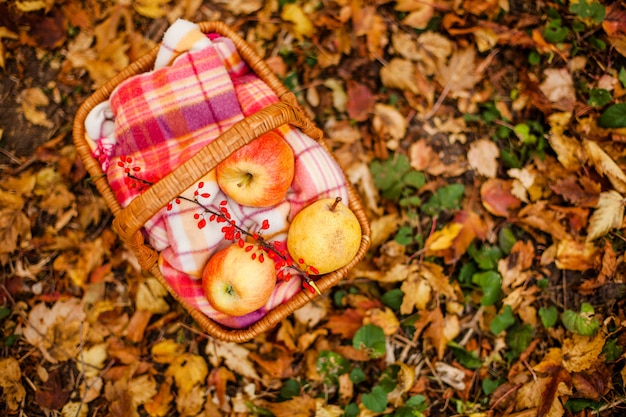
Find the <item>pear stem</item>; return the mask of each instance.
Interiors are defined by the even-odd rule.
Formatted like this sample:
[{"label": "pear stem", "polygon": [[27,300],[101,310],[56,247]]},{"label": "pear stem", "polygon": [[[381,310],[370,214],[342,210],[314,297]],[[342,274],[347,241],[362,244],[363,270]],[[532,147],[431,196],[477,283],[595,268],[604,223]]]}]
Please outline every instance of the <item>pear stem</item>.
[{"label": "pear stem", "polygon": [[335,212],[334,211],[339,203],[343,200],[342,199],[339,195],[335,200],[333,204],[329,208],[331,212]]}]

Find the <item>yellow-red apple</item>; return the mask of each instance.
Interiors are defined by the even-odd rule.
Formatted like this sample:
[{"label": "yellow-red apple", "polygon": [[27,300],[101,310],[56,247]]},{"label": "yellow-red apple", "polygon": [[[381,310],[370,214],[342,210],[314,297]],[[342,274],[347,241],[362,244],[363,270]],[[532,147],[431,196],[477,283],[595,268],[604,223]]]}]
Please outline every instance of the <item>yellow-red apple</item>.
[{"label": "yellow-red apple", "polygon": [[280,135],[273,131],[263,135],[237,150],[217,166],[216,172],[218,184],[224,193],[230,198],[241,205],[256,207],[266,207],[276,205],[283,200],[293,180],[295,160],[292,148]]},{"label": "yellow-red apple", "polygon": [[265,305],[269,299],[276,285],[276,274],[274,261],[256,244],[245,244],[242,248],[237,244],[233,244],[212,255],[205,266],[202,276],[202,287],[211,305],[220,312],[233,316],[242,316],[257,310]]}]

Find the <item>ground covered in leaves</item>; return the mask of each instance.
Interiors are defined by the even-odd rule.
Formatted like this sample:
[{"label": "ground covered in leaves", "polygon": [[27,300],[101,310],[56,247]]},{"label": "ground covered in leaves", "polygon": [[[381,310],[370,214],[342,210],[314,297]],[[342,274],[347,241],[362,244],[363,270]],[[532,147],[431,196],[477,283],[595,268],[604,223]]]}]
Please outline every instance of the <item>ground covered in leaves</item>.
[{"label": "ground covered in leaves", "polygon": [[[619,416],[625,414],[625,331],[624,196],[626,192],[626,5],[622,1],[428,0],[246,0],[205,2],[197,0],[19,0],[0,3],[0,348],[0,414],[27,416],[217,416],[221,415],[330,416]],[[71,142],[72,118],[80,103],[95,89],[159,42],[166,27],[179,16],[192,20],[222,20],[234,27],[263,56],[324,130],[337,159],[362,197],[373,227],[373,243],[366,259],[338,286],[258,338],[243,344],[224,343],[206,336],[151,276],[141,272],[134,257],[121,244],[111,228],[111,215],[87,177]]]}]

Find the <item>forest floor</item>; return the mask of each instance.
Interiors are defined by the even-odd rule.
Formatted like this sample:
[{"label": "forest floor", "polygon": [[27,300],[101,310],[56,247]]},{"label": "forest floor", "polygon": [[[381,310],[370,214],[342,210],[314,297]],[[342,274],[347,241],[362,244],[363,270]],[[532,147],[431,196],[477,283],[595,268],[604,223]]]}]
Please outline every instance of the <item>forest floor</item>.
[{"label": "forest floor", "polygon": [[[626,413],[624,303],[626,285],[624,201],[626,185],[626,6],[623,1],[423,0],[248,0],[203,2],[199,0],[15,0],[0,5],[0,414],[23,416],[377,416],[620,416]],[[224,21],[246,39],[292,92],[323,131],[328,146],[360,196],[372,228],[372,244],[366,256],[339,284],[255,339],[239,344],[220,341],[206,334],[150,273],[142,272],[135,257],[113,232],[111,212],[91,181],[72,141],[73,119],[80,105],[101,85],[157,45],[175,19]]]}]

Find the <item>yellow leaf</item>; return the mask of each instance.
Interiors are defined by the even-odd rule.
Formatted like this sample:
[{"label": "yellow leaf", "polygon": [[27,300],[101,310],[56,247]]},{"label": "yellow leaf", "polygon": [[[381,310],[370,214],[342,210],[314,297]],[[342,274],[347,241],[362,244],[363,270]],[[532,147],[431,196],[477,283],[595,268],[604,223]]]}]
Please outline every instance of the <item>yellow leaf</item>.
[{"label": "yellow leaf", "polygon": [[20,96],[21,102],[21,106],[24,116],[30,123],[47,128],[51,128],[54,126],[53,122],[49,120],[45,112],[36,109],[41,106],[47,106],[49,103],[49,99],[40,88],[29,88],[24,90],[23,90]]},{"label": "yellow leaf", "polygon": [[77,369],[88,378],[92,378],[98,376],[100,372],[104,367],[105,362],[108,358],[107,349],[107,343],[100,343],[88,348],[84,348],[76,355],[77,361]]},{"label": "yellow leaf", "polygon": [[175,358],[183,353],[186,347],[170,339],[166,339],[156,343],[152,348],[151,351],[154,361],[158,363],[171,363]]},{"label": "yellow leaf", "polygon": [[172,391],[172,378],[166,378],[164,382],[159,387],[158,393],[148,402],[144,404],[144,408],[151,417],[163,417],[167,416],[170,410],[170,404],[174,397]]},{"label": "yellow leaf", "polygon": [[165,372],[165,376],[172,376],[177,386],[180,393],[190,393],[195,385],[202,385],[206,379],[208,374],[208,367],[206,362],[202,356],[190,353],[185,353],[176,357]]},{"label": "yellow leaf", "polygon": [[589,242],[605,235],[613,228],[620,228],[624,215],[624,198],[617,192],[613,190],[600,193],[596,209],[591,216],[589,220],[587,240]]},{"label": "yellow leaf", "polygon": [[578,242],[568,238],[558,242],[557,246],[555,263],[558,269],[567,270],[585,271],[594,268],[600,264],[600,250],[591,242]]},{"label": "yellow leaf", "polygon": [[600,357],[605,343],[605,338],[601,332],[592,337],[574,334],[572,338],[564,339],[562,348],[563,354],[563,366],[570,372],[579,372],[587,370],[593,367],[597,363],[601,361]]},{"label": "yellow leaf", "polygon": [[315,32],[315,28],[311,21],[300,6],[294,2],[284,5],[281,14],[281,18],[286,21],[290,22],[294,24],[293,29],[295,35],[300,41],[305,37],[311,37]]},{"label": "yellow leaf", "polygon": [[41,0],[24,0],[20,1],[18,0],[16,3],[18,10],[25,13],[39,10],[46,9],[47,5],[45,1]]},{"label": "yellow leaf", "polygon": [[141,15],[150,18],[154,19],[162,17],[166,14],[165,9],[164,11],[163,6],[167,4],[172,0],[136,0],[133,6],[136,12]]},{"label": "yellow leaf", "polygon": [[390,336],[396,333],[400,326],[398,319],[393,311],[390,308],[386,307],[384,309],[376,308],[369,311],[365,319],[364,324],[370,323],[382,328],[385,335]]},{"label": "yellow leaf", "polygon": [[596,143],[585,138],[583,141],[583,148],[587,157],[591,162],[599,174],[606,176],[617,191],[621,193],[626,193],[626,175],[610,156]]},{"label": "yellow leaf", "polygon": [[568,125],[571,118],[571,112],[552,113],[547,119],[551,127],[548,139],[552,148],[555,152],[559,161],[566,169],[574,171],[578,170],[581,166],[583,161],[583,151],[579,141],[564,134],[564,130]]},{"label": "yellow leaf", "polygon": [[449,249],[463,228],[463,225],[460,223],[449,223],[440,230],[433,233],[427,240],[425,246],[428,251],[438,251],[442,250]]},{"label": "yellow leaf", "polygon": [[165,298],[168,294],[167,290],[161,285],[157,279],[153,277],[149,277],[142,283],[139,286],[136,297],[136,308],[140,311],[146,311],[157,314],[162,314],[169,311],[170,307]]},{"label": "yellow leaf", "polygon": [[3,398],[5,402],[5,406],[10,413],[17,412],[26,394],[25,389],[21,383],[21,371],[19,363],[15,358],[8,357],[0,359],[0,388],[2,388],[3,394]]}]

